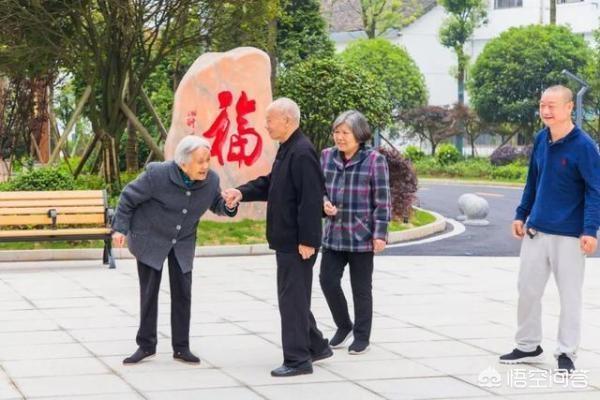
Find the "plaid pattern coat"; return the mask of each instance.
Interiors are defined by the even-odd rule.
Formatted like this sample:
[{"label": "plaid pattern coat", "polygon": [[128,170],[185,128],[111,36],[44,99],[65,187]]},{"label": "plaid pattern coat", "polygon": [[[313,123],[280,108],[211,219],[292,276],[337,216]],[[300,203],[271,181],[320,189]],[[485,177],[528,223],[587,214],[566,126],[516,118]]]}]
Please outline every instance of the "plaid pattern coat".
[{"label": "plaid pattern coat", "polygon": [[345,164],[340,153],[335,147],[323,150],[321,156],[321,166],[325,177],[326,197],[339,210],[335,217],[326,216],[323,238],[323,247],[329,249],[340,251],[363,252],[373,251],[372,239],[378,239],[387,240],[388,225],[391,218],[391,207],[388,164],[384,156],[372,148],[361,146],[358,152]]}]

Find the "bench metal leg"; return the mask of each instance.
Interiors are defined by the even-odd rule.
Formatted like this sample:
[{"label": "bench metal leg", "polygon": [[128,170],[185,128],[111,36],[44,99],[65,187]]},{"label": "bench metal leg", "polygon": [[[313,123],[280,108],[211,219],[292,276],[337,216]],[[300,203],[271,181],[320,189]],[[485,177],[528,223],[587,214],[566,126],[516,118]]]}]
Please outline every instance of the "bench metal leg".
[{"label": "bench metal leg", "polygon": [[109,265],[109,269],[115,269],[116,267],[116,263],[113,254],[111,241],[109,240],[105,240],[105,244],[103,254],[103,264],[107,264]]}]

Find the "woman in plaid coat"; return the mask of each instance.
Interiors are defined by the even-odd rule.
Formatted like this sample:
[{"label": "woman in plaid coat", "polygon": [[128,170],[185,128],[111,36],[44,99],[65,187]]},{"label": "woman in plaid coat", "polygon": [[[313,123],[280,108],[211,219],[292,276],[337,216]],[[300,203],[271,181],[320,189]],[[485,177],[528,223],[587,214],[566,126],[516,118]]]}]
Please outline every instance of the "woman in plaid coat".
[{"label": "woman in plaid coat", "polygon": [[[388,225],[391,215],[391,209],[388,165],[384,156],[365,144],[371,137],[371,131],[365,117],[360,112],[352,110],[342,113],[333,124],[333,135],[335,146],[322,151],[321,164],[325,176],[326,194],[324,201],[324,211],[326,215],[322,247],[323,253],[321,264],[320,280],[321,286],[334,320],[337,326],[337,330],[330,343],[333,348],[342,348],[352,335],[354,339],[348,350],[350,354],[360,354],[368,351],[372,318],[372,281],[374,253],[384,250],[386,245]],[[353,324],[349,314],[346,300],[340,283],[347,263],[349,267],[355,313]]]}]

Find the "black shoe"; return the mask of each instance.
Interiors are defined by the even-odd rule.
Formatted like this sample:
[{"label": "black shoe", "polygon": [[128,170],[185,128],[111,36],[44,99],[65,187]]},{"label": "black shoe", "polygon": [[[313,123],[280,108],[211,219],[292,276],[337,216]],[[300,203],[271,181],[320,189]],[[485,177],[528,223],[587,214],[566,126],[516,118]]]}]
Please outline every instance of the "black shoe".
[{"label": "black shoe", "polygon": [[531,363],[539,362],[543,360],[543,350],[541,346],[537,346],[536,350],[531,352],[525,352],[515,349],[510,353],[500,356],[499,361],[500,363],[505,364]]},{"label": "black shoe", "polygon": [[311,356],[312,360],[313,363],[322,360],[332,357],[334,354],[332,348],[328,345],[323,351],[318,354],[315,354]]},{"label": "black shoe", "polygon": [[146,351],[140,348],[138,348],[135,353],[133,353],[130,357],[126,358],[123,360],[123,364],[135,364],[147,358],[155,355],[157,353],[154,351]]},{"label": "black shoe", "polygon": [[200,363],[200,359],[196,356],[188,349],[184,350],[178,351],[174,351],[173,356],[174,359],[189,363]]},{"label": "black shoe", "polygon": [[352,329],[347,329],[349,330],[343,329],[338,329],[335,334],[330,341],[330,343],[331,347],[335,349],[344,347],[351,337],[352,335]]},{"label": "black shoe", "polygon": [[283,365],[271,371],[271,376],[276,377],[288,377],[301,375],[306,374],[313,374],[313,369],[311,364],[306,367],[300,367],[298,368],[290,367]]},{"label": "black shoe", "polygon": [[369,342],[356,340],[349,346],[348,350],[349,354],[354,355],[364,354],[370,350],[370,347]]},{"label": "black shoe", "polygon": [[558,360],[558,370],[562,372],[571,373],[576,370],[573,361],[564,353],[563,353],[559,355]]}]

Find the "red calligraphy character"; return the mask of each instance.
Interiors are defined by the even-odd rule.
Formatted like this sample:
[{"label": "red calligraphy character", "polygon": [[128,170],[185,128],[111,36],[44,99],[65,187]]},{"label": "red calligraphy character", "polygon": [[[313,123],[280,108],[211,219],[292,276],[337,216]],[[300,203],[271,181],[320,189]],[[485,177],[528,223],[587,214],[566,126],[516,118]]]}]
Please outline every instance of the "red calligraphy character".
[{"label": "red calligraphy character", "polygon": [[[227,158],[228,161],[237,161],[241,168],[242,162],[247,166],[253,165],[258,159],[262,151],[262,138],[254,128],[247,126],[248,122],[244,116],[256,110],[256,104],[254,100],[249,100],[246,94],[243,90],[236,106],[236,120],[238,128],[238,133],[232,135],[230,142],[230,146]],[[254,149],[247,155],[246,150],[249,136],[254,136],[255,140]]]},{"label": "red calligraphy character", "polygon": [[218,94],[219,106],[221,111],[213,123],[207,131],[203,133],[203,136],[207,138],[215,138],[211,147],[211,156],[217,156],[219,164],[224,165],[223,154],[223,146],[225,143],[230,124],[230,121],[227,113],[227,109],[232,103],[233,97],[230,91],[223,91]]},{"label": "red calligraphy character", "polygon": [[186,125],[191,128],[193,129],[195,128],[196,116],[196,111],[190,111],[186,116]]}]

